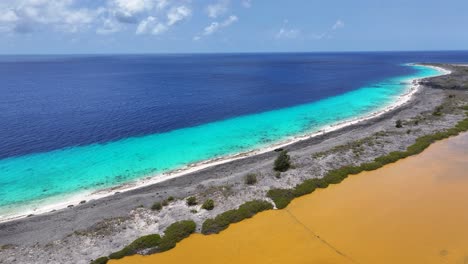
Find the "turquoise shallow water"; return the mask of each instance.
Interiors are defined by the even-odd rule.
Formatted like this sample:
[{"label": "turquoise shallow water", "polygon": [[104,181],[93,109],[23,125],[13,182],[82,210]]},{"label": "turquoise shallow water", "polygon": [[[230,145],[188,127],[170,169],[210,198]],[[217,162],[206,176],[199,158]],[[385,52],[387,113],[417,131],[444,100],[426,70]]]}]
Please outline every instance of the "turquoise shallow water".
[{"label": "turquoise shallow water", "polygon": [[408,89],[410,80],[440,74],[436,69],[419,66],[411,66],[417,70],[415,75],[396,77],[334,97],[308,104],[229,119],[225,120],[148,136],[129,138],[104,144],[96,144],[10,158],[0,160],[0,217],[6,217],[34,207],[39,203],[56,201],[65,195],[86,191],[102,189],[131,181],[150,175],[169,171],[191,163],[263,147],[290,137],[316,131],[328,125],[372,113],[389,105]]}]

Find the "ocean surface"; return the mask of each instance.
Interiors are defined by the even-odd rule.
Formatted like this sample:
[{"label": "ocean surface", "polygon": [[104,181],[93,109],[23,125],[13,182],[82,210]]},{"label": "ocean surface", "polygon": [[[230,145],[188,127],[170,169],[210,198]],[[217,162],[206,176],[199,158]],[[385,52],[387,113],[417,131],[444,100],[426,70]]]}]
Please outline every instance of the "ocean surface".
[{"label": "ocean surface", "polygon": [[379,53],[224,54],[188,55],[24,56],[0,56],[0,220],[54,202],[61,201],[68,196],[80,193],[84,194],[176,169],[192,163],[264,147],[292,137],[317,131],[326,126],[366,115],[389,106],[408,90],[410,80],[439,74],[436,70],[426,67],[406,65],[417,62],[468,62],[468,52],[399,52]]}]

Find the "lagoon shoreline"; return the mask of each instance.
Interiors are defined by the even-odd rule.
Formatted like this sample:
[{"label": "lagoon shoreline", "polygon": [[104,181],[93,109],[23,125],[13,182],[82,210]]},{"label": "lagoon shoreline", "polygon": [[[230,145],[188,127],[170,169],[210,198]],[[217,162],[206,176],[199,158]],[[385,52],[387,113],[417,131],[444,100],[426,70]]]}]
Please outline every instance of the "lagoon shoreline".
[{"label": "lagoon shoreline", "polygon": [[[457,100],[467,102],[468,96],[465,90],[450,90],[430,87],[432,77],[418,82],[424,85],[414,91],[414,95],[409,97],[407,101],[397,107],[372,118],[368,118],[334,130],[282,146],[290,152],[295,168],[285,173],[278,179],[273,176],[272,165],[277,153],[273,149],[247,157],[243,157],[188,173],[182,177],[174,177],[162,182],[149,185],[87,202],[78,206],[0,224],[0,242],[2,253],[0,257],[0,263],[16,263],[42,263],[89,263],[90,260],[117,250],[139,236],[150,233],[161,232],[174,221],[192,218],[197,222],[199,228],[201,222],[222,212],[236,207],[246,201],[256,199],[265,199],[265,192],[272,188],[290,188],[308,178],[323,176],[326,171],[351,163],[366,161],[389,152],[406,148],[416,137],[452,126],[463,117],[463,113],[447,107],[443,116],[431,119],[433,109],[446,102],[448,96],[453,94]],[[389,137],[383,147],[366,149],[357,158],[351,153],[338,154],[330,152],[319,160],[314,155],[372,135],[382,131],[389,131]],[[206,198],[213,198],[216,202],[216,209],[210,212],[201,210],[195,214],[191,213],[182,199],[172,203],[158,213],[147,209],[153,202],[163,200],[170,196],[181,199],[194,194],[201,201]],[[411,120],[422,113],[428,114],[428,120],[422,121],[416,128],[412,125],[407,125],[415,132],[409,133],[395,128],[395,120]],[[257,173],[260,182],[255,186],[247,186],[242,182],[246,173]],[[461,67],[446,65],[432,65],[459,73]],[[65,258],[61,253],[73,249]],[[28,258],[27,252],[34,252]],[[44,257],[37,259],[41,252]],[[455,105],[459,102],[452,100]]]}]

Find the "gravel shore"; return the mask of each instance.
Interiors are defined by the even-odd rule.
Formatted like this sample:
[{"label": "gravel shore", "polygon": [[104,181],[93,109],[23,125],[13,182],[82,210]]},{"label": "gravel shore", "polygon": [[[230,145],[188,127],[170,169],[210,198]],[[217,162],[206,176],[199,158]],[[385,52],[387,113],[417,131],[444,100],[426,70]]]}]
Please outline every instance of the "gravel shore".
[{"label": "gravel shore", "polygon": [[[452,71],[452,75],[423,79],[421,88],[410,101],[398,108],[375,118],[351,125],[329,133],[301,141],[285,147],[289,151],[294,168],[278,176],[272,169],[277,153],[272,151],[218,165],[163,182],[99,199],[90,201],[65,209],[0,224],[0,263],[88,263],[92,260],[118,250],[140,236],[152,233],[162,233],[168,225],[176,221],[190,219],[195,220],[199,232],[203,221],[227,210],[235,208],[244,202],[256,199],[268,200],[265,193],[272,188],[291,188],[309,178],[322,177],[327,171],[348,165],[371,161],[376,157],[398,150],[404,150],[420,136],[449,128],[465,117],[463,112],[459,107],[468,103],[468,91],[465,87],[468,77],[467,67],[451,65],[435,65]],[[196,196],[200,204],[207,199],[212,199],[216,202],[214,210],[208,211],[196,206],[188,207],[184,199],[189,196]],[[162,201],[171,196],[176,199],[159,211],[149,209],[154,202]],[[243,178],[250,173],[256,174],[258,182],[254,185],[246,185]],[[402,120],[403,128],[395,128],[396,120]],[[439,106],[440,114],[433,113]]]}]

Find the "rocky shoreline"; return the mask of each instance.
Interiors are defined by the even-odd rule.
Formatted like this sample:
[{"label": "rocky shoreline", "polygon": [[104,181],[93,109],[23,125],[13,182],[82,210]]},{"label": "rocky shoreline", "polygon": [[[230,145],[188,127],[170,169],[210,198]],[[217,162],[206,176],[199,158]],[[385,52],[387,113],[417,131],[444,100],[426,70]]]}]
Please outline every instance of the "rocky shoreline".
[{"label": "rocky shoreline", "polygon": [[[445,68],[453,72],[449,75],[424,79],[421,88],[408,103],[381,116],[287,146],[294,168],[278,176],[272,169],[277,153],[273,151],[219,165],[163,182],[96,200],[92,200],[74,207],[45,214],[26,218],[0,224],[0,263],[88,263],[92,260],[119,250],[140,236],[155,233],[162,233],[166,227],[177,221],[191,219],[196,222],[198,232],[205,220],[228,210],[236,208],[242,203],[256,199],[272,201],[265,196],[271,188],[291,188],[307,179],[323,177],[327,171],[348,165],[354,165],[370,161],[377,157],[393,151],[403,150],[421,136],[449,128],[465,117],[464,112],[458,108],[468,102],[468,90],[464,88],[468,77],[467,67],[451,65],[427,64]],[[202,209],[200,205],[188,207],[184,198],[194,195],[200,203],[208,199],[213,199],[215,203],[214,209],[210,211]],[[171,196],[176,199],[159,211],[150,209],[153,203],[165,200]],[[256,174],[258,182],[253,185],[244,184],[244,176],[250,173]],[[395,128],[396,120],[401,120],[403,128]]]}]

